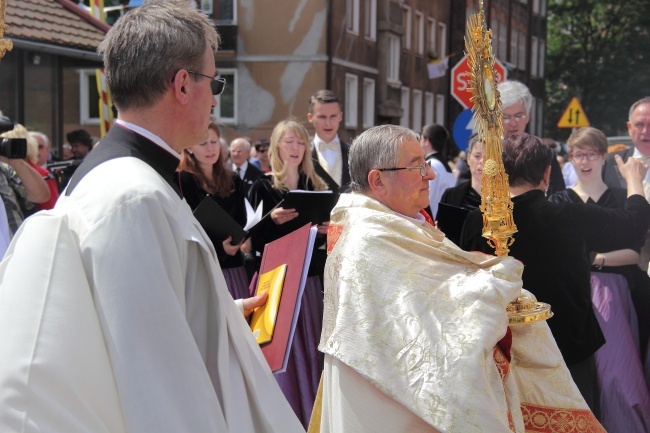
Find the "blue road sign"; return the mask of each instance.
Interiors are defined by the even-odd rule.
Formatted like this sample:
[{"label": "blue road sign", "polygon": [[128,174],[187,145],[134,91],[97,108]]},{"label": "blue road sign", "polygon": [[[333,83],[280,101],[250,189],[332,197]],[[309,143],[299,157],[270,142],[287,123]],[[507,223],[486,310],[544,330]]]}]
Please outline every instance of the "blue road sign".
[{"label": "blue road sign", "polygon": [[472,109],[465,109],[456,119],[453,126],[452,135],[457,146],[463,151],[467,149],[469,138],[473,133],[475,123],[473,117]]}]

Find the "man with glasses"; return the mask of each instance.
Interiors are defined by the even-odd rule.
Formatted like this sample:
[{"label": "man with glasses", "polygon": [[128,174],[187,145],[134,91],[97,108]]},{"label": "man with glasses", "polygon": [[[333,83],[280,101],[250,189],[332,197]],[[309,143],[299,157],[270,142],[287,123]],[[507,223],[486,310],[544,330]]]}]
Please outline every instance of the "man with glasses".
[{"label": "man with glasses", "polygon": [[[530,418],[522,414],[536,412],[534,397],[539,394],[519,392],[518,387],[534,383],[544,399],[545,410],[554,405],[592,425],[597,425],[576,390],[570,386],[571,378],[544,322],[508,331],[507,304],[521,293],[522,264],[511,257],[500,258],[462,251],[429,222],[423,212],[428,203],[428,183],[433,177],[416,133],[400,126],[384,125],[368,129],[355,139],[350,150],[350,167],[352,194],[342,194],[332,213],[328,234],[328,257],[325,272],[325,300],[323,328],[319,349],[326,354],[322,383],[322,404],[315,407],[312,423],[320,424],[320,432],[465,432],[474,431],[497,432],[533,430]],[[557,383],[568,384],[558,391]]]},{"label": "man with glasses", "polygon": [[[502,104],[504,136],[506,138],[524,133],[529,122],[533,99],[532,95],[527,86],[520,82],[512,80],[507,80],[498,84]],[[551,164],[551,171],[547,194],[550,195],[554,192],[566,189],[562,169],[555,157]]]},{"label": "man with glasses", "polygon": [[219,39],[212,22],[187,0],[151,0],[119,19],[98,48],[104,59],[107,80],[119,118],[97,147],[84,159],[54,210],[29,219],[0,270],[0,358],[0,431],[101,432],[305,432],[281,392],[241,312],[265,301],[261,297],[236,305],[229,294],[213,246],[182,197],[178,181],[179,154],[184,148],[206,141],[211,110],[216,106],[215,94],[223,90],[223,82],[216,79],[215,54]]}]

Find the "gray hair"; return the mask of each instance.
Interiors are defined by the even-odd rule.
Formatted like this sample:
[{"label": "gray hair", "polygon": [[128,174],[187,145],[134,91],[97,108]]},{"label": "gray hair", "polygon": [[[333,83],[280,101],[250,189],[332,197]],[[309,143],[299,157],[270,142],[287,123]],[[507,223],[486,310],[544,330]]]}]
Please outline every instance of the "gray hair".
[{"label": "gray hair", "polygon": [[507,80],[498,84],[498,89],[500,93],[500,97],[502,104],[502,108],[506,108],[520,102],[525,106],[526,114],[530,114],[532,103],[532,95],[527,86],[520,82],[512,80]]},{"label": "gray hair", "polygon": [[646,96],[632,104],[632,106],[630,107],[628,119],[631,122],[632,115],[636,108],[641,105],[644,104],[650,104],[650,96]]},{"label": "gray hair", "polygon": [[403,143],[408,140],[420,141],[420,135],[408,128],[395,125],[381,125],[370,128],[354,139],[349,152],[349,165],[351,180],[351,190],[362,193],[369,191],[368,174],[372,169],[394,167],[399,161],[399,151]]},{"label": "gray hair", "polygon": [[39,138],[48,146],[50,146],[51,143],[48,136],[45,134],[41,132],[35,131],[30,131],[29,134],[30,137]]},{"label": "gray hair", "polygon": [[[203,60],[207,43],[215,52],[220,40],[215,28],[206,15],[200,12],[186,0],[149,0],[143,5],[129,12],[115,23],[99,46],[97,51],[103,56],[107,81],[113,101],[118,109],[146,108],[156,103],[168,88],[175,73],[180,69],[200,70],[203,66]],[[203,77],[195,76],[195,81]]]}]

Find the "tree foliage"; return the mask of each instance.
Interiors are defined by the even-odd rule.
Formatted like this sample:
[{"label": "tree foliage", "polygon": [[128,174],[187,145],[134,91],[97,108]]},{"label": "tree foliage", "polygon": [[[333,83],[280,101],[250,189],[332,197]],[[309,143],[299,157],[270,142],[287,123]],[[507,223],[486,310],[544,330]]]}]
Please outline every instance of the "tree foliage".
[{"label": "tree foliage", "polygon": [[650,94],[650,0],[607,1],[603,0],[548,0],[548,41],[546,85],[547,103],[545,135],[565,139],[571,130],[560,131],[555,125],[572,97],[578,97],[592,126],[600,129],[608,135],[628,134],[625,128],[630,105],[635,101]]}]

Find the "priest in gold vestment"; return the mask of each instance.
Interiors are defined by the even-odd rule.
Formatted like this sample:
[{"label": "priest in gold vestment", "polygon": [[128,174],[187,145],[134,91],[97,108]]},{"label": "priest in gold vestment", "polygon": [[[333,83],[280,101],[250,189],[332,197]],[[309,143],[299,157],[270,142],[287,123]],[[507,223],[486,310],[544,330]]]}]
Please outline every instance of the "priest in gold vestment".
[{"label": "priest in gold vestment", "polygon": [[325,273],[325,305],[323,329],[319,348],[325,355],[321,402],[317,402],[310,431],[346,433],[394,432],[604,432],[587,406],[573,382],[545,321],[509,327],[505,306],[523,292],[521,278],[522,264],[512,258],[465,252],[448,240],[420,211],[428,204],[428,183],[435,175],[425,161],[417,133],[391,124],[368,129],[354,141],[349,155],[353,194],[343,194],[333,211],[328,236],[328,257]]}]

